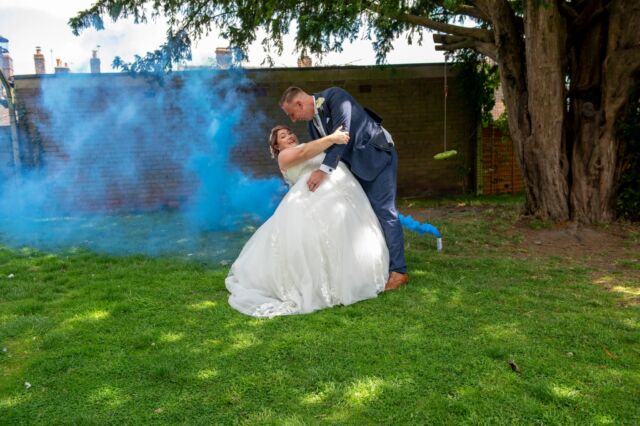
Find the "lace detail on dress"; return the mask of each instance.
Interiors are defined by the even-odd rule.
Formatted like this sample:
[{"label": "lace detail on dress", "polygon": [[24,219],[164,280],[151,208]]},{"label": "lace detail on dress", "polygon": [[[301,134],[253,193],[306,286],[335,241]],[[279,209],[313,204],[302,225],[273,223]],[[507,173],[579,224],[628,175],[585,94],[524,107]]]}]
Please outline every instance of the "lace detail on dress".
[{"label": "lace detail on dress", "polygon": [[[274,231],[271,235],[271,239],[270,243],[271,249],[274,254],[275,263],[282,273],[276,278],[277,293],[278,292],[283,305],[289,304],[292,309],[297,308],[297,304],[291,300],[293,299],[291,292],[293,288],[292,281],[288,273],[287,264],[286,259],[282,256],[280,248],[279,235],[277,231]],[[267,307],[269,303],[259,306],[258,310],[263,310],[271,312],[278,311],[275,305],[271,308]],[[287,313],[289,308],[284,308]]]},{"label": "lace detail on dress", "polygon": [[323,220],[319,220],[319,215],[314,205],[310,210],[310,215],[313,223],[321,229],[321,243],[324,247],[319,251],[321,268],[319,269],[320,289],[323,299],[328,306],[332,306],[336,304],[339,299],[338,296],[332,287],[330,283],[328,271],[330,266],[327,261],[325,254],[327,253],[331,253],[332,245],[329,235],[329,231],[327,222]]},{"label": "lace detail on dress", "polygon": [[255,311],[250,315],[255,317],[272,318],[277,316],[286,315],[290,315],[298,313],[299,309],[296,303],[291,301],[285,301],[287,302],[276,303],[270,303],[272,302],[265,303],[257,307]]}]

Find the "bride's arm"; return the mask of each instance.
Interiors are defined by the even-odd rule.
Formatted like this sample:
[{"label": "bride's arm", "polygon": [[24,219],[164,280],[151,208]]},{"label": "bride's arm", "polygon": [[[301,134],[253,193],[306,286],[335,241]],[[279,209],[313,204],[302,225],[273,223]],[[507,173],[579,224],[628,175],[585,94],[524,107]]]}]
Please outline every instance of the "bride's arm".
[{"label": "bride's arm", "polygon": [[305,144],[301,147],[288,148],[282,151],[278,155],[278,162],[280,169],[284,171],[311,158],[312,158],[319,154],[334,144],[347,144],[349,140],[349,133],[345,131],[341,128],[339,128],[332,134]]}]

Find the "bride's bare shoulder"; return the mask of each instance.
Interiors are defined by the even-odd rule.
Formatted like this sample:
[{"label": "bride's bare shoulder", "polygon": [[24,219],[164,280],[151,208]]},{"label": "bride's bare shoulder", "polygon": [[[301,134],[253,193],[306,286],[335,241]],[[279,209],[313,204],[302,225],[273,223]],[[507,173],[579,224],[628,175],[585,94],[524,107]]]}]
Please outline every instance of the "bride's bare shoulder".
[{"label": "bride's bare shoulder", "polygon": [[284,172],[284,171],[296,164],[290,164],[295,157],[297,149],[302,147],[305,144],[297,144],[299,145],[282,150],[278,155],[278,162],[280,170]]}]

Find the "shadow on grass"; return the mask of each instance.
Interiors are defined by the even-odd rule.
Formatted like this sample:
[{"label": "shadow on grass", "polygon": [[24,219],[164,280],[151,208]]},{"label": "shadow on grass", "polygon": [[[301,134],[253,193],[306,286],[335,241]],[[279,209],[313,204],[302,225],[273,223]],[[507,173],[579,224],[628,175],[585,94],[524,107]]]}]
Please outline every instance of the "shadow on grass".
[{"label": "shadow on grass", "polygon": [[[227,270],[173,259],[117,258],[81,253],[66,258],[34,253],[22,256],[3,250],[2,277],[11,268],[16,277],[1,280],[0,341],[9,350],[0,357],[3,379],[0,388],[0,417],[11,423],[105,423],[148,422],[222,424],[319,423],[337,424],[496,423],[628,423],[639,417],[637,402],[639,388],[638,309],[617,310],[614,294],[603,292],[589,283],[584,271],[570,271],[559,265],[486,257],[463,257],[456,253],[436,255],[427,242],[413,241],[411,284],[402,290],[351,306],[334,308],[307,315],[262,320],[245,317],[229,308],[223,281]],[[513,361],[521,372],[513,372],[507,362]]]}]

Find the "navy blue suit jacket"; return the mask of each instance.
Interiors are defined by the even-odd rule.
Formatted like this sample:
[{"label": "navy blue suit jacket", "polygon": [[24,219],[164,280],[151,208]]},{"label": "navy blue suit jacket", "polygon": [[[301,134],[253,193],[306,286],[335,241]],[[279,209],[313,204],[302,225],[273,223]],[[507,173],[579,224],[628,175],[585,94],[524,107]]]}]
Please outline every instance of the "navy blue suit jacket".
[{"label": "navy blue suit jacket", "polygon": [[[372,113],[368,112],[346,91],[337,87],[333,87],[314,94],[316,101],[324,97],[324,101],[318,112],[326,135],[333,133],[338,127],[342,126],[350,133],[350,139],[347,145],[334,145],[327,150],[323,164],[333,168],[337,167],[338,162],[342,160],[347,164],[354,175],[365,181],[373,181],[384,168],[390,164],[393,147],[382,130],[381,119]],[[316,128],[313,121],[309,121],[308,128],[311,138],[316,139],[322,137]]]}]

